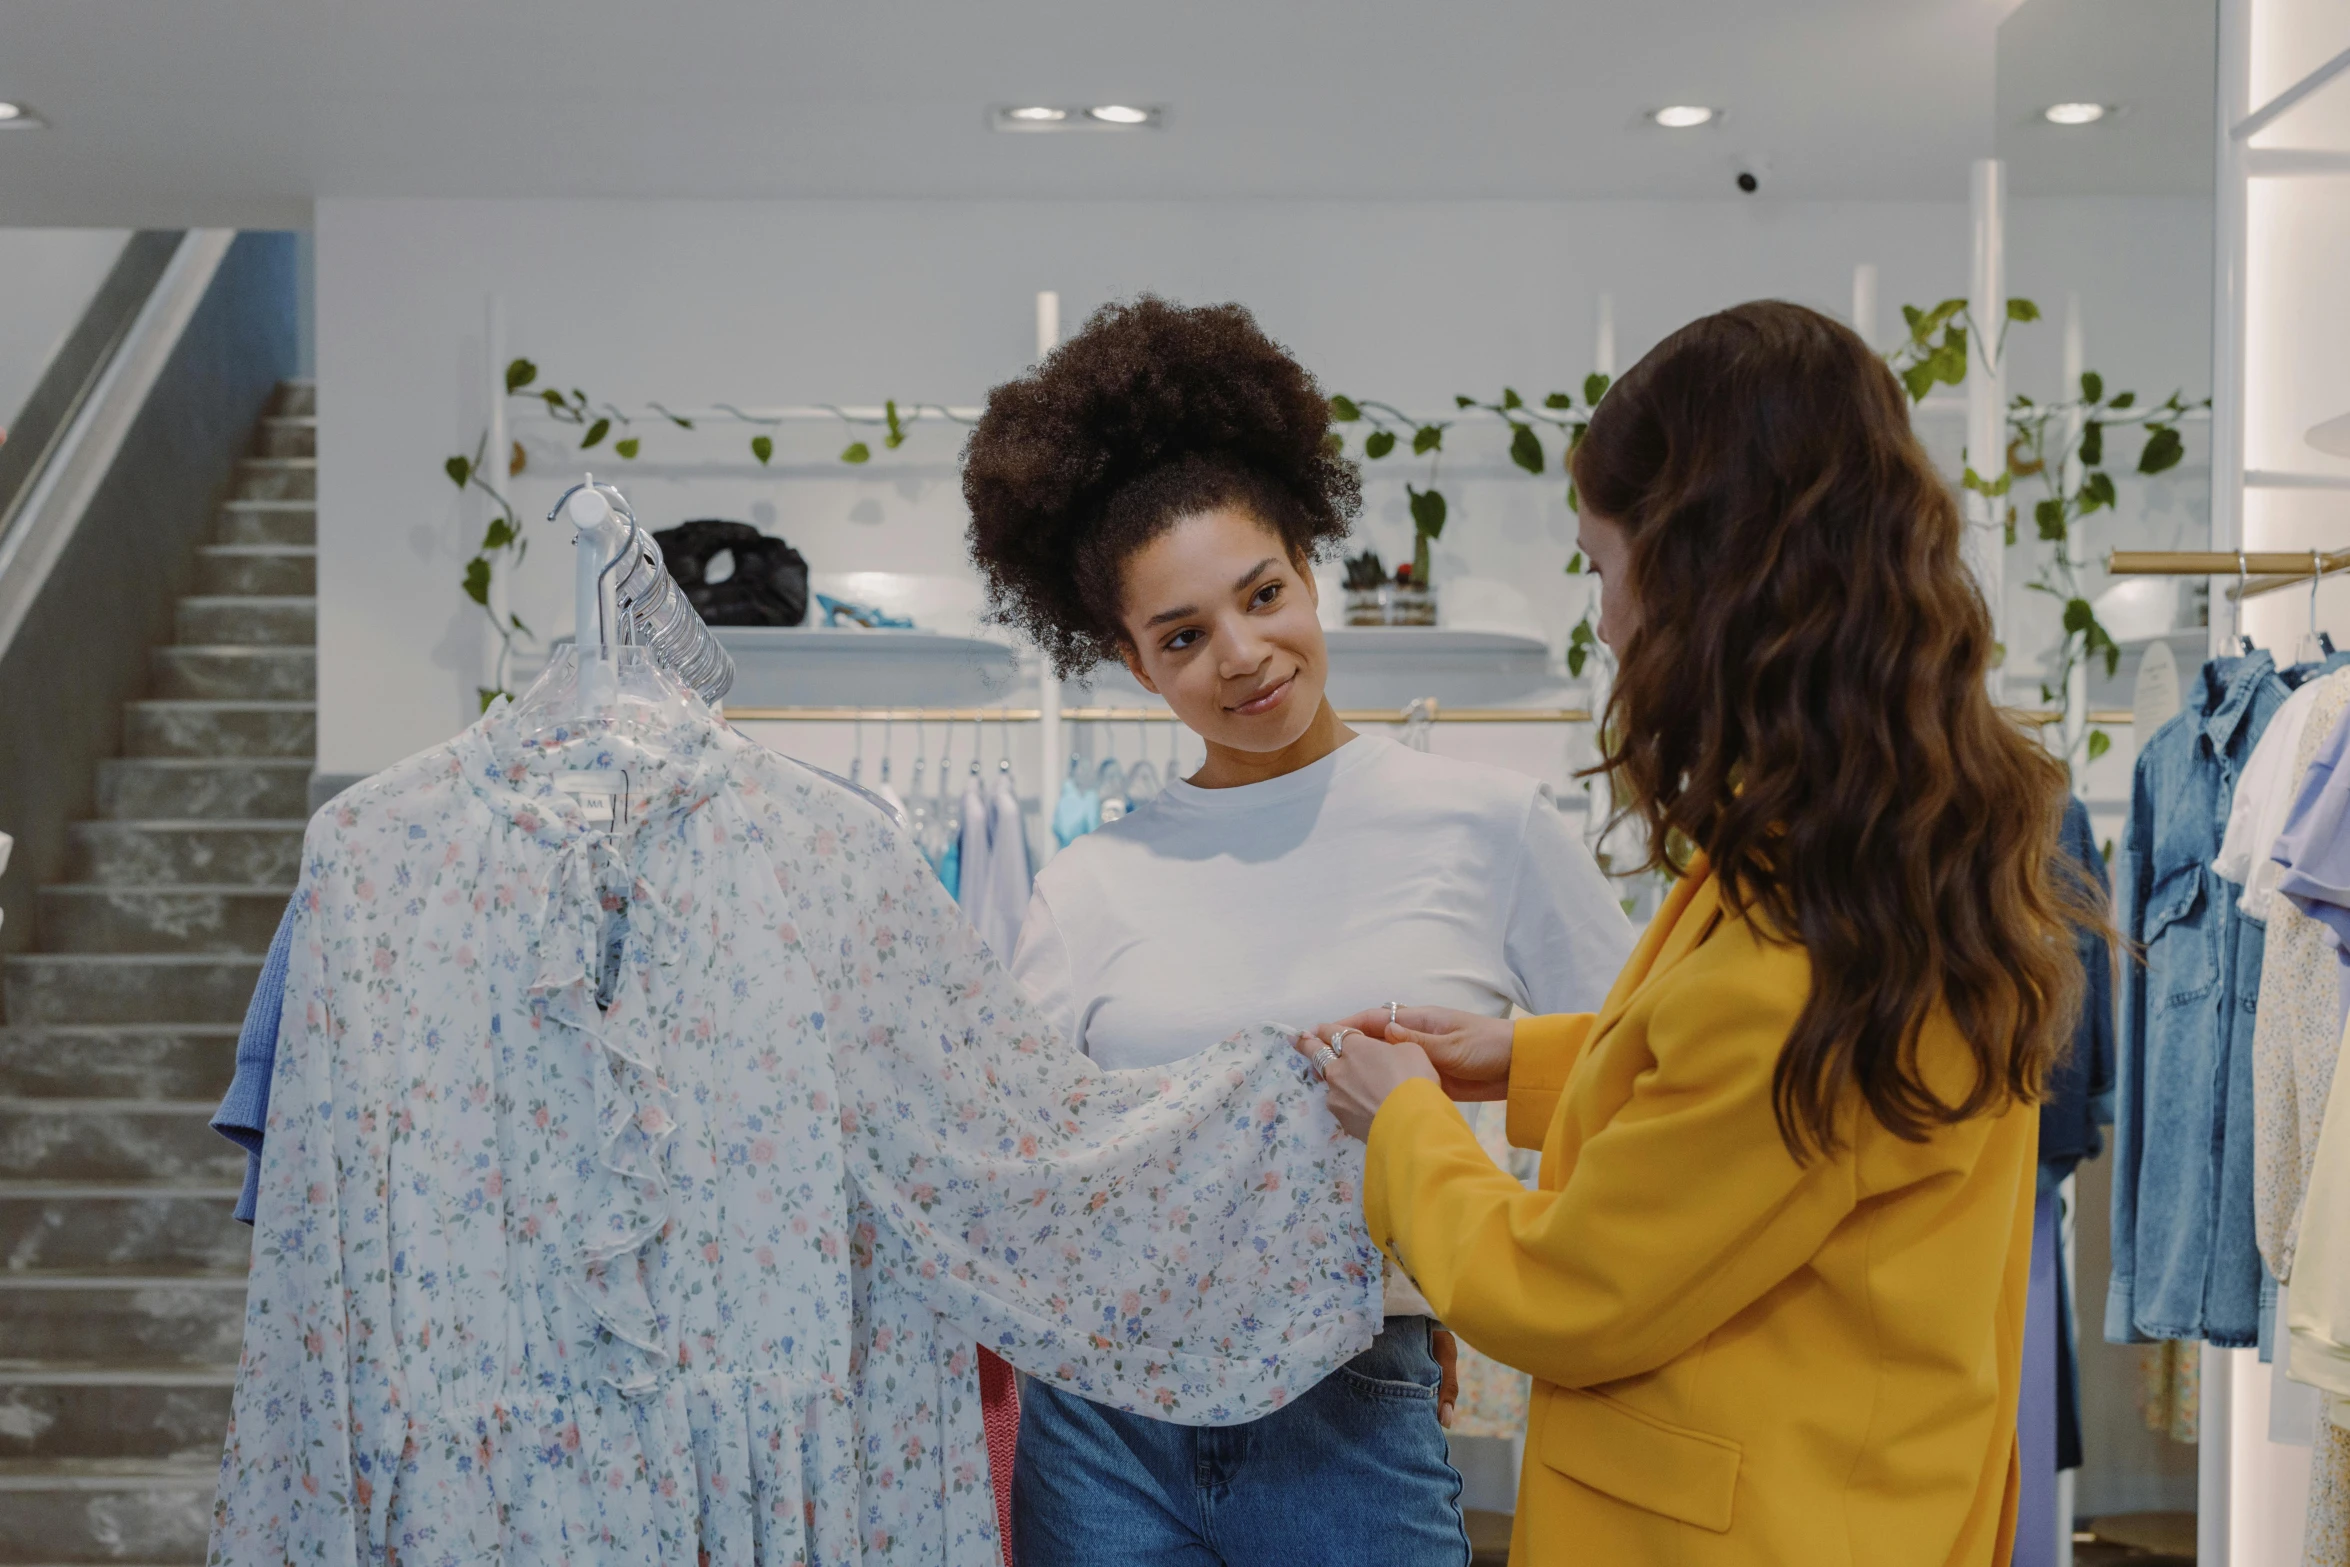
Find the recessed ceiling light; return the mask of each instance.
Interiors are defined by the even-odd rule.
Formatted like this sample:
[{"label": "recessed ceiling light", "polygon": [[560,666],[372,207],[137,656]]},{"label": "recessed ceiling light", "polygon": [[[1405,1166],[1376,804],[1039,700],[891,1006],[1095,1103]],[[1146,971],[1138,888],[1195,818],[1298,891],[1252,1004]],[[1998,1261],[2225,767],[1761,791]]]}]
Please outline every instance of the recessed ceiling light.
[{"label": "recessed ceiling light", "polygon": [[2107,105],[2091,102],[2064,102],[2051,105],[2043,111],[2043,118],[2050,123],[2060,126],[2080,126],[2092,124],[2106,117],[2110,111]]},{"label": "recessed ceiling light", "polygon": [[1671,105],[1652,111],[1649,117],[1658,126],[1669,129],[1687,129],[1707,125],[1716,118],[1718,111],[1712,107],[1696,105]]},{"label": "recessed ceiling light", "polygon": [[1141,126],[1151,124],[1157,117],[1157,110],[1126,105],[1096,105],[1087,111],[1090,118],[1101,123],[1119,126]]},{"label": "recessed ceiling light", "polygon": [[17,102],[0,100],[0,129],[41,128],[47,123],[27,105]]},{"label": "recessed ceiling light", "polygon": [[1004,117],[1014,121],[1030,124],[1047,124],[1060,122],[1068,119],[1068,110],[1044,106],[1021,106],[1003,110]]}]

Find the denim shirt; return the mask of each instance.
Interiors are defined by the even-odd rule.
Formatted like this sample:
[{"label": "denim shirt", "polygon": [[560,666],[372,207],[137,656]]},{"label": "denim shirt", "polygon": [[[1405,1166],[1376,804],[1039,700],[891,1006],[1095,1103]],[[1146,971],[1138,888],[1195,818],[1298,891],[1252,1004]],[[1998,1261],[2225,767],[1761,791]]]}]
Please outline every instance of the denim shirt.
[{"label": "denim shirt", "polygon": [[240,1033],[232,1082],[210,1124],[214,1130],[241,1146],[247,1153],[246,1174],[233,1217],[249,1225],[255,1222],[259,1170],[289,964],[294,905],[291,899],[274,935]]},{"label": "denim shirt", "polygon": [[2292,689],[2267,652],[2207,662],[2186,707],[2147,740],[2136,762],[2123,868],[2127,883],[2124,928],[2142,954],[2125,972],[2117,1094],[2112,1209],[2113,1271],[2104,1332],[2112,1343],[2199,1338],[2226,1348],[2256,1344],[2264,1274],[2254,1241],[2252,1039],[2265,932],[2239,912],[2232,888],[2212,869],[2238,778],[2260,734]]},{"label": "denim shirt", "polygon": [[[2103,1149],[2102,1127],[2112,1123],[2114,1108],[2116,1027],[2111,948],[2103,929],[2082,929],[2076,937],[2085,983],[2082,1007],[2070,1049],[2052,1066],[2041,1108],[2038,1156],[2043,1169],[2061,1181],[2083,1159],[2095,1158]],[[2102,907],[2109,895],[2107,868],[2094,836],[2087,809],[2078,798],[2068,798],[2060,839],[2062,870],[2076,876]]]}]

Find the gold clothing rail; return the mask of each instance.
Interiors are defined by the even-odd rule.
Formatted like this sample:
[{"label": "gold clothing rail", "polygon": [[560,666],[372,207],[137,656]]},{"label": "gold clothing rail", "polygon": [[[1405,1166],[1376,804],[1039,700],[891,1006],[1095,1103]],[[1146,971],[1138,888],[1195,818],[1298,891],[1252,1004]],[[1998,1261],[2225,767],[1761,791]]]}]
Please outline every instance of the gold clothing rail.
[{"label": "gold clothing rail", "polygon": [[2248,598],[2291,587],[2311,585],[2312,581],[2350,568],[2350,549],[2331,552],[2235,551],[2114,551],[2108,556],[2107,570],[2110,575],[2179,575],[2241,578],[2239,586],[2228,590],[2231,597]]}]

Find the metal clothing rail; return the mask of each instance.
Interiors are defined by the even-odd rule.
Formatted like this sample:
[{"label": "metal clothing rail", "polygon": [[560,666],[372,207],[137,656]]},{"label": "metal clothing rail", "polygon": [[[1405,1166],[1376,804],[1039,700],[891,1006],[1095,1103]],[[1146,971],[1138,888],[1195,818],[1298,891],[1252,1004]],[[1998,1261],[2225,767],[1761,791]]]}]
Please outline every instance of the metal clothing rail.
[{"label": "metal clothing rail", "polygon": [[2350,549],[2331,552],[2229,551],[2113,551],[2108,560],[2107,573],[2118,576],[2139,575],[2233,576],[2239,578],[2238,586],[2229,590],[2230,597],[2248,598],[2291,587],[2307,587],[2316,580],[2350,569]]},{"label": "metal clothing rail", "polygon": [[[966,723],[973,722],[1037,723],[1045,715],[1036,707],[894,707],[814,706],[749,707],[729,705],[725,714],[730,721]],[[1444,708],[1432,699],[1420,705],[1421,709],[1339,709],[1341,722],[1371,724],[1402,724],[1423,716],[1430,721],[1454,723],[1590,723],[1592,714],[1583,709]],[[1176,716],[1169,708],[1105,707],[1063,707],[1058,715],[1063,722],[1122,723],[1175,721]]]},{"label": "metal clothing rail", "polygon": [[[725,716],[731,721],[910,723],[1037,722],[1044,716],[1038,708],[793,706],[749,707],[728,705]],[[1593,721],[1587,709],[1444,708],[1432,700],[1424,705],[1427,720],[1443,723],[1518,724],[1579,724]],[[1176,721],[1172,711],[1164,708],[1066,707],[1059,712],[1062,722],[1132,723]],[[1344,722],[1358,724],[1404,724],[1416,716],[1410,709],[1343,709],[1336,715]],[[2025,725],[2041,726],[2062,721],[2064,714],[2058,711],[2011,709],[2009,715]],[[2134,715],[2127,709],[2090,711],[2088,722],[2108,726],[2128,726]]]}]

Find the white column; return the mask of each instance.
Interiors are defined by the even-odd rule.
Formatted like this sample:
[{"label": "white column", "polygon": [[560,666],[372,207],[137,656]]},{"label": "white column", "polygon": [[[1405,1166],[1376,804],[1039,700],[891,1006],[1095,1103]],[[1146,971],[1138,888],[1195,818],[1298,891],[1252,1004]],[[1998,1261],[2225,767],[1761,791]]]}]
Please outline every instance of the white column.
[{"label": "white column", "polygon": [[[1972,244],[1970,310],[1976,330],[1966,384],[1968,409],[1965,464],[1986,483],[1994,483],[2005,471],[2006,429],[2003,355],[1999,352],[2005,324],[2006,290],[2004,275],[2004,171],[1999,159],[1982,159],[1971,165]],[[1997,639],[2005,643],[2004,530],[2007,502],[1969,490],[1964,495],[1969,560],[1988,605]],[[1997,673],[1993,674],[1994,690],[2002,684]]]},{"label": "white column", "polygon": [[1596,299],[1594,369],[1612,378],[1616,372],[1616,343],[1614,302],[1612,293],[1601,292]]},{"label": "white column", "polygon": [[[2230,131],[2249,112],[2251,0],[2220,0],[2217,45],[2215,231],[2213,334],[2214,401],[2211,423],[2210,491],[2211,547],[2222,552],[2251,547],[2244,515],[2245,354],[2248,185],[2243,144]],[[2237,651],[2230,638],[2237,614],[2225,595],[2233,579],[2210,579],[2209,648],[2214,654]]]},{"label": "white column", "polygon": [[1854,267],[1850,326],[1874,351],[1877,347],[1878,269],[1874,263],[1860,263]]},{"label": "white column", "polygon": [[[2063,495],[2075,494],[2082,482],[2084,469],[2078,447],[2086,421],[2078,405],[2085,362],[2085,338],[2079,293],[2075,290],[2066,294],[2063,323],[2062,398],[2076,404],[2063,423],[2067,454],[2059,477]],[[2086,653],[2074,663],[2065,687],[2062,732],[2067,756],[2080,755],[2081,737],[2087,726],[2089,668]],[[2076,582],[2089,561],[2078,518],[2067,532],[2066,556]]]},{"label": "white column", "polygon": [[[1038,788],[1043,829],[1035,839],[1035,851],[1040,864],[1057,852],[1058,842],[1050,828],[1064,770],[1064,739],[1061,715],[1062,685],[1042,648],[1038,649],[1039,765],[1041,773]],[[1039,291],[1035,300],[1036,356],[1040,363],[1060,342],[1059,297],[1056,291]]]},{"label": "white column", "polygon": [[[508,482],[509,441],[504,376],[508,356],[505,314],[502,296],[494,291],[485,297],[485,387],[488,398],[483,480],[503,493]],[[488,609],[504,625],[511,611],[513,585],[510,570],[493,573]],[[494,631],[485,628],[485,665],[492,678],[514,679],[513,670],[496,671],[495,662],[499,641]],[[485,495],[480,524],[486,529],[490,519],[501,514]],[[460,542],[468,548],[478,540],[465,540]]]}]

